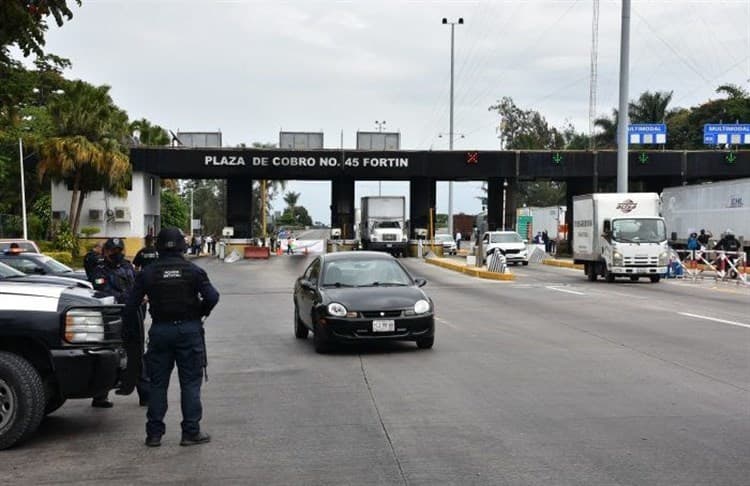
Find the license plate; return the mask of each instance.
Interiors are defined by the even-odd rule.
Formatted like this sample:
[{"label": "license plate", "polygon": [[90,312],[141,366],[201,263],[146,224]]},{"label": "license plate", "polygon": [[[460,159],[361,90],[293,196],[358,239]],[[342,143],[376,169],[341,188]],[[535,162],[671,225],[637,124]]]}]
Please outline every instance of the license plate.
[{"label": "license plate", "polygon": [[395,329],[395,320],[373,320],[372,327],[374,332],[393,332]]},{"label": "license plate", "polygon": [[393,245],[389,243],[387,244],[386,245],[387,248],[391,248],[392,246]]}]

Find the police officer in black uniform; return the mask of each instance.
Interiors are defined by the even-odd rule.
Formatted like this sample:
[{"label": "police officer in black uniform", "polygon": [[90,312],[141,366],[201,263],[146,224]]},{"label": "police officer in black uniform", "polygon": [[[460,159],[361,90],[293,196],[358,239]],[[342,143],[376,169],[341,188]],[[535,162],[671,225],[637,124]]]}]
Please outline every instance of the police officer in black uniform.
[{"label": "police officer in black uniform", "polygon": [[[124,258],[124,241],[119,238],[108,238],[103,246],[104,260],[94,269],[93,282],[95,289],[109,296],[113,296],[118,304],[125,304],[135,283],[135,271],[131,263]],[[108,393],[93,398],[92,406],[102,408],[110,408],[114,405],[108,398]]]},{"label": "police officer in black uniform", "polygon": [[148,297],[152,322],[149,332],[147,362],[151,388],[148,406],[145,444],[150,447],[161,446],[161,438],[165,431],[164,417],[167,410],[167,393],[170,376],[176,361],[180,381],[182,416],[182,439],[179,445],[188,446],[210,442],[210,436],[199,428],[202,415],[200,391],[206,360],[202,318],[209,315],[220,298],[204,270],[184,258],[183,253],[186,246],[184,236],[179,228],[164,228],[158,233],[157,240],[158,260],[144,269],[136,278],[136,283],[126,306],[126,316],[136,313],[144,297]]},{"label": "police officer in black uniform", "polygon": [[154,245],[153,237],[152,235],[148,235],[144,238],[145,246],[138,251],[133,261],[133,264],[137,271],[141,271],[158,259],[158,252]]},{"label": "police officer in black uniform", "polygon": [[88,280],[93,283],[94,279],[94,274],[97,266],[103,263],[102,248],[102,242],[97,242],[89,251],[85,256],[83,261],[84,267],[86,274]]}]

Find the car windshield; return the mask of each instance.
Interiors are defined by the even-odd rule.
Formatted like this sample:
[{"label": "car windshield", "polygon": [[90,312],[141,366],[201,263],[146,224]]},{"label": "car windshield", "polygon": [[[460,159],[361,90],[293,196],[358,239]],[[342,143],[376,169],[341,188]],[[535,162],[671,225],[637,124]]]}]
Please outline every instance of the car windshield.
[{"label": "car windshield", "polygon": [[380,222],[376,222],[374,225],[375,228],[393,228],[400,229],[400,223],[397,221],[384,221]]},{"label": "car windshield", "polygon": [[19,277],[24,277],[27,275],[3,263],[0,263],[0,279]]},{"label": "car windshield", "polygon": [[46,256],[41,256],[39,260],[47,266],[49,267],[52,272],[59,273],[65,273],[74,272],[71,268],[57,261],[50,257]]},{"label": "car windshield", "polygon": [[14,242],[6,242],[0,243],[0,251],[5,251],[10,249],[11,244],[15,244],[23,251],[34,252],[38,252],[37,248],[30,242],[21,240]]},{"label": "car windshield", "polygon": [[612,236],[614,240],[620,242],[643,243],[656,243],[665,241],[667,239],[665,225],[663,221],[659,219],[617,219],[612,222]]},{"label": "car windshield", "polygon": [[353,287],[376,286],[407,286],[413,283],[410,277],[396,260],[380,259],[365,260],[359,259],[328,262],[324,265],[323,286],[342,286]]},{"label": "car windshield", "polygon": [[523,241],[519,234],[515,233],[499,233],[497,234],[490,234],[490,243],[522,243]]}]

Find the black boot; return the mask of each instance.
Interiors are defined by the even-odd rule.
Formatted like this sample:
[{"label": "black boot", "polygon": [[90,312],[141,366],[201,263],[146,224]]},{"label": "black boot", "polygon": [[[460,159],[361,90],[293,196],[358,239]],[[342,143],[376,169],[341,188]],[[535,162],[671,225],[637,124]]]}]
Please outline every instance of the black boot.
[{"label": "black boot", "polygon": [[181,446],[189,446],[202,444],[207,443],[211,441],[210,435],[204,432],[199,432],[196,434],[191,436],[183,434],[182,439],[180,443]]},{"label": "black boot", "polygon": [[97,397],[92,400],[91,406],[97,408],[112,408],[113,406],[113,402],[111,402],[108,398],[104,397],[104,398]]},{"label": "black boot", "polygon": [[155,435],[148,435],[145,441],[145,445],[149,447],[159,447],[161,444],[161,436]]}]

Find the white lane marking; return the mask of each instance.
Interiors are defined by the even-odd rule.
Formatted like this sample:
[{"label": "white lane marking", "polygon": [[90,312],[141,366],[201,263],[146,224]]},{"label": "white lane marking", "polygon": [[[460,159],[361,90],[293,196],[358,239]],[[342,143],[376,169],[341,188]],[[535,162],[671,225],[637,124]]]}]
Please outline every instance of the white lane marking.
[{"label": "white lane marking", "polygon": [[577,291],[561,288],[560,287],[546,286],[547,289],[563,292],[578,295],[585,295],[585,293]]},{"label": "white lane marking", "polygon": [[702,319],[732,325],[741,327],[750,328],[750,325],[738,322],[720,319],[712,317],[699,315],[695,314],[682,312],[677,313],[684,316]]},{"label": "white lane marking", "polygon": [[436,316],[435,320],[453,329],[457,329],[457,327],[444,319],[437,317]]}]

